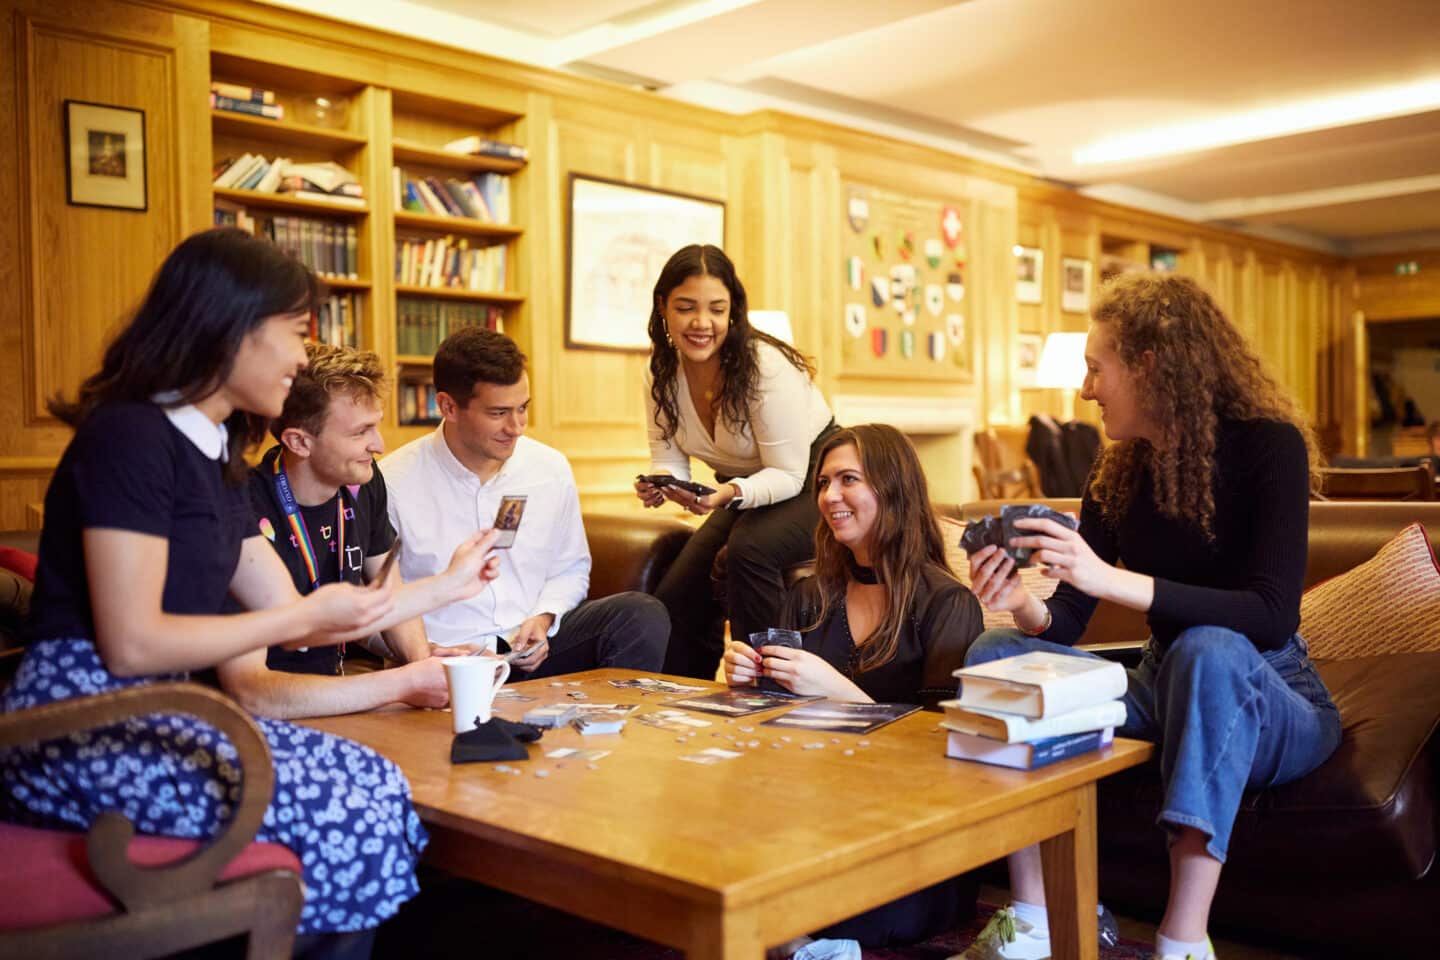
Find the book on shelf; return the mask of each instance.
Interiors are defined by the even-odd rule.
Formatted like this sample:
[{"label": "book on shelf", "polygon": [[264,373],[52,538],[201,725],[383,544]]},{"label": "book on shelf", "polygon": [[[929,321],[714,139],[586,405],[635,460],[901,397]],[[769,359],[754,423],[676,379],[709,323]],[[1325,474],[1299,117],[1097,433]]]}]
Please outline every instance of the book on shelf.
[{"label": "book on shelf", "polygon": [[476,292],[501,292],[505,290],[506,277],[507,247],[501,244],[484,247],[472,247],[467,239],[447,235],[443,238],[399,238],[396,242],[395,265],[395,281],[401,285],[464,290]]},{"label": "book on shelf", "polygon": [[359,343],[358,332],[362,322],[360,299],[356,294],[347,292],[332,295],[318,305],[311,322],[311,339],[321,343],[336,346],[358,347]]},{"label": "book on shelf", "polygon": [[219,95],[212,91],[209,97],[211,107],[216,110],[258,117],[277,121],[284,119],[284,109],[282,105],[270,103],[258,102],[247,99],[237,99],[232,97]]},{"label": "book on shelf", "polygon": [[961,707],[977,707],[1035,718],[1048,717],[1121,697],[1127,688],[1127,675],[1120,664],[1091,657],[1073,656],[1042,651],[1028,653],[959,669],[953,672],[960,681],[957,699]]},{"label": "book on shelf", "polygon": [[1027,742],[1111,727],[1123,726],[1126,719],[1126,708],[1121,700],[1112,700],[1040,719],[1034,719],[994,710],[962,707],[959,700],[947,700],[939,703],[946,713],[941,725],[950,730],[1010,743]]},{"label": "book on shelf", "polygon": [[441,418],[435,390],[431,383],[400,382],[399,386],[399,420],[402,425],[418,425],[438,423]]},{"label": "book on shelf", "polygon": [[444,144],[443,149],[449,152],[471,155],[486,156],[524,161],[528,161],[528,149],[521,145],[499,141],[477,135],[470,135]]},{"label": "book on shelf", "polygon": [[402,296],[396,299],[397,335],[397,352],[408,355],[430,356],[450,333],[467,326],[477,326],[504,332],[503,311],[498,305]]},{"label": "book on shelf", "polygon": [[948,731],[946,753],[948,757],[1026,770],[1037,769],[1071,757],[1093,752],[1114,742],[1114,727],[1108,727],[1103,729],[1054,737],[1031,742],[1007,743],[989,738],[955,731]]},{"label": "book on shelf", "polygon": [[219,97],[224,97],[237,101],[272,105],[276,103],[276,96],[274,91],[233,83],[217,81],[212,81],[210,85],[210,92]]},{"label": "book on shelf", "polygon": [[456,217],[507,225],[510,221],[510,200],[509,177],[491,172],[485,172],[466,179],[453,178],[443,179],[433,176],[412,176],[398,166],[392,171],[393,187],[397,206],[408,211],[442,217]]},{"label": "book on shelf", "polygon": [[353,173],[336,164],[298,164],[283,156],[268,160],[264,155],[246,153],[237,158],[227,158],[218,164],[213,181],[215,187],[265,193],[280,193],[356,206],[364,206],[364,188]]},{"label": "book on shelf", "polygon": [[271,241],[321,276],[336,279],[358,280],[358,229],[354,223],[266,213],[252,213],[243,205],[217,198],[213,203],[213,221],[216,226],[234,226]]}]

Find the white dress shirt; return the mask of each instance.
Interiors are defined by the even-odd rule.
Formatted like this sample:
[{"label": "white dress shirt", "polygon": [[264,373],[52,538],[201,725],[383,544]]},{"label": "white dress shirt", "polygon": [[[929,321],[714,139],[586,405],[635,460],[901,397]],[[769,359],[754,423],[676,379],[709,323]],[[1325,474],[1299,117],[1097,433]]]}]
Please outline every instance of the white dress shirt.
[{"label": "white dress shirt", "polygon": [[591,561],[582,521],[577,489],[569,463],[562,453],[525,436],[518,439],[514,452],[494,477],[484,483],[456,458],[446,442],[442,427],[401,447],[380,461],[387,486],[389,518],[402,541],[398,562],[402,578],[407,582],[440,573],[447,568],[455,548],[478,530],[492,527],[503,495],[523,495],[528,498],[513,547],[495,552],[500,558],[500,575],[475,597],[423,615],[429,641],[444,646],[476,642],[494,649],[496,636],[510,637],[523,621],[541,613],[554,613],[553,637],[564,614],[583,602],[588,591]]},{"label": "white dress shirt", "polygon": [[678,365],[676,399],[680,418],[674,436],[667,442],[655,420],[656,406],[650,389],[653,381],[647,370],[645,393],[652,473],[666,471],[683,479],[690,479],[690,456],[698,457],[720,475],[731,476],[742,497],[735,505],[743,510],[789,500],[800,492],[808,476],[810,447],[833,417],[821,391],[805,371],[795,368],[778,349],[765,342],[756,342],[756,356],[759,367],[757,399],[749,411],[749,424],[740,429],[717,415],[714,438],[706,430],[692,401],[683,362]]}]

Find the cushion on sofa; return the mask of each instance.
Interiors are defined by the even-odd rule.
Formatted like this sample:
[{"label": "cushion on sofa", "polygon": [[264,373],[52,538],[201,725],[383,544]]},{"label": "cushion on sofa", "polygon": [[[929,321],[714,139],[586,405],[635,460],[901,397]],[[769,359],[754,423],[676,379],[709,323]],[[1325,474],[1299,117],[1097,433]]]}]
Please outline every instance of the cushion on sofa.
[{"label": "cushion on sofa", "polygon": [[1315,659],[1344,659],[1382,654],[1440,650],[1440,571],[1423,525],[1417,521],[1405,527],[1368,560],[1307,590],[1302,599],[1300,628]]},{"label": "cushion on sofa", "polygon": [[[1316,666],[1342,715],[1343,741],[1326,763],[1299,780],[1277,787],[1246,791],[1234,828],[1227,869],[1244,871],[1248,877],[1271,876],[1293,882],[1299,872],[1313,885],[1363,880],[1394,881],[1422,877],[1437,853],[1435,758],[1424,748],[1440,724],[1440,651],[1321,661]],[[1164,857],[1164,837],[1153,826],[1161,805],[1158,768],[1152,763],[1104,781],[1099,790],[1101,845],[1108,855],[1121,849]]]},{"label": "cushion on sofa", "polygon": [[36,577],[36,572],[38,561],[38,555],[10,546],[0,544],[0,569],[8,570],[18,574],[33,583]]}]

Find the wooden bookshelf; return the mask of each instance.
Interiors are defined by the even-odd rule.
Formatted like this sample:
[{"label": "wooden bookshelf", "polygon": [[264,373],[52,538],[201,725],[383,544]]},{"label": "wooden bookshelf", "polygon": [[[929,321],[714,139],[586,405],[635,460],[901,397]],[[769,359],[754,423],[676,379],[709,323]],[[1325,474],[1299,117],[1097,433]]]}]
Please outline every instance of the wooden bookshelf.
[{"label": "wooden bookshelf", "polygon": [[282,120],[274,120],[212,108],[211,121],[213,133],[243,139],[267,142],[286,147],[301,147],[323,151],[339,151],[359,149],[368,143],[366,137],[343,130],[308,125]]},{"label": "wooden bookshelf", "polygon": [[396,295],[428,297],[455,300],[502,304],[523,304],[526,299],[525,295],[507,291],[479,291],[460,288],[436,287],[402,284],[395,284]]},{"label": "wooden bookshelf", "polygon": [[428,356],[418,355],[399,354],[395,358],[396,366],[420,369],[428,369],[432,367],[433,363],[433,358]]},{"label": "wooden bookshelf", "polygon": [[464,172],[495,172],[505,174],[513,173],[525,167],[527,161],[487,156],[462,154],[396,138],[392,145],[393,155],[396,165],[413,164]]},{"label": "wooden bookshelf", "polygon": [[296,197],[286,193],[268,193],[250,190],[240,190],[224,188],[213,188],[214,197],[231,201],[245,206],[299,213],[309,213],[353,219],[366,216],[369,212],[368,205]]},{"label": "wooden bookshelf", "polygon": [[414,229],[434,233],[453,233],[476,237],[491,238],[502,241],[512,239],[525,233],[522,227],[498,224],[465,217],[444,217],[405,211],[395,212],[394,219],[396,227]]}]

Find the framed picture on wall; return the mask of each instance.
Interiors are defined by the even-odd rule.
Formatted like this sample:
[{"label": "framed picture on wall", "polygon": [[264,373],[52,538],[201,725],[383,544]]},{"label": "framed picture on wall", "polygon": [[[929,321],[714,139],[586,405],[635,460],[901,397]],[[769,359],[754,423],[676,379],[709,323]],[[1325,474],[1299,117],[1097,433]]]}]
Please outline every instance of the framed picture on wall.
[{"label": "framed picture on wall", "polygon": [[1019,388],[1030,388],[1035,387],[1044,337],[1038,334],[1030,334],[1020,333],[1017,338],[1015,386]]},{"label": "framed picture on wall", "polygon": [[144,112],[137,109],[104,105],[75,100],[65,100],[63,104],[67,163],[67,201],[70,205],[103,207],[139,211],[147,210]]},{"label": "framed picture on wall", "polygon": [[569,212],[566,347],[641,352],[650,349],[647,331],[654,285],[661,268],[675,251],[689,244],[724,245],[724,202],[578,174],[571,174],[569,182]]},{"label": "framed picture on wall", "polygon": [[1043,251],[1038,248],[1017,245],[1013,248],[1016,259],[1016,299],[1018,303],[1038,304],[1042,302],[1043,260]]},{"label": "framed picture on wall", "polygon": [[1092,274],[1092,265],[1089,260],[1067,257],[1062,259],[1062,310],[1069,312],[1088,313],[1090,305],[1090,294]]}]

